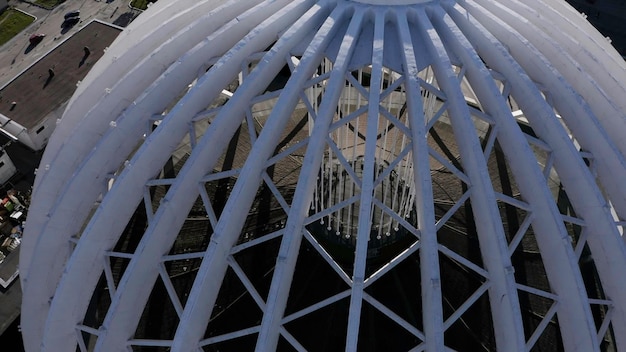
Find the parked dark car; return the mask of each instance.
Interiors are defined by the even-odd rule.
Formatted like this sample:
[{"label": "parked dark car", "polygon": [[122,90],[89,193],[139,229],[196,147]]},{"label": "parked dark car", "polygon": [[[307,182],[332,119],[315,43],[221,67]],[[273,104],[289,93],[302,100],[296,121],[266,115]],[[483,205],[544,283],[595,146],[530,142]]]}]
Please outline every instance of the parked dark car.
[{"label": "parked dark car", "polygon": [[30,44],[34,46],[40,43],[46,35],[46,34],[41,33],[37,33],[32,35],[31,35],[29,39]]},{"label": "parked dark car", "polygon": [[68,28],[72,27],[77,24],[80,20],[80,18],[78,17],[70,17],[66,19],[65,19],[61,26],[63,28]]},{"label": "parked dark car", "polygon": [[69,12],[64,15],[64,19],[66,20],[70,18],[77,17],[79,17],[80,13],[80,10],[74,10]]}]

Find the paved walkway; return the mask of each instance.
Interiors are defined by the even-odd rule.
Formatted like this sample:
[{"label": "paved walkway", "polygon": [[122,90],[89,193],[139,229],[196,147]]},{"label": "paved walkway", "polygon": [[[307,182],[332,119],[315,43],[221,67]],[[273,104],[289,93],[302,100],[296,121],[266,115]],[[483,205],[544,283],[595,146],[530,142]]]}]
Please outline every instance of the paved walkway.
[{"label": "paved walkway", "polygon": [[[129,0],[69,0],[59,5],[54,10],[47,10],[28,3],[16,0],[9,0],[9,5],[36,17],[36,21],[11,40],[0,47],[0,88],[6,84],[35,61],[55,47],[59,42],[70,36],[90,20],[94,18],[125,27],[139,12],[128,7]],[[67,31],[62,30],[61,25],[65,13],[75,10],[81,10],[81,22]],[[35,33],[45,33],[47,37],[30,51],[26,51],[29,46],[29,37]]]}]

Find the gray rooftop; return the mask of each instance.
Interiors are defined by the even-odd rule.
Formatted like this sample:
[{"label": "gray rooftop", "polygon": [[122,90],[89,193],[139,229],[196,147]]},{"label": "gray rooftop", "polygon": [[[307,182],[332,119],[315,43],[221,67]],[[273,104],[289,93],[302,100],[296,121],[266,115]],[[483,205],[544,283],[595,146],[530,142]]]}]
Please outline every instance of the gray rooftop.
[{"label": "gray rooftop", "polygon": [[[83,79],[95,63],[104,53],[105,48],[109,46],[122,30],[117,27],[97,21],[92,21],[71,37],[63,42],[19,75],[0,90],[0,113],[29,129],[35,126],[50,113],[62,106],[71,97],[75,90],[77,82]],[[89,56],[85,55],[85,47],[89,48]],[[50,69],[54,74],[51,78]]]}]

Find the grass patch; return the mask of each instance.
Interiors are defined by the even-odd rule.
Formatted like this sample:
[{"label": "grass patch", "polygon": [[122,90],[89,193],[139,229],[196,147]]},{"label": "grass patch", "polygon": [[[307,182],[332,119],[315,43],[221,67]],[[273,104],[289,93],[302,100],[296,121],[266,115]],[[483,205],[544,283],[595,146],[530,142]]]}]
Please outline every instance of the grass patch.
[{"label": "grass patch", "polygon": [[65,1],[66,0],[35,0],[34,3],[41,5],[47,8],[52,8],[61,3]]},{"label": "grass patch", "polygon": [[4,44],[24,29],[34,21],[34,18],[14,9],[10,8],[0,13],[0,45]]},{"label": "grass patch", "polygon": [[156,2],[158,0],[134,0],[132,1],[131,2],[131,6],[136,8],[144,10],[148,8],[147,7],[148,3],[152,2]]}]

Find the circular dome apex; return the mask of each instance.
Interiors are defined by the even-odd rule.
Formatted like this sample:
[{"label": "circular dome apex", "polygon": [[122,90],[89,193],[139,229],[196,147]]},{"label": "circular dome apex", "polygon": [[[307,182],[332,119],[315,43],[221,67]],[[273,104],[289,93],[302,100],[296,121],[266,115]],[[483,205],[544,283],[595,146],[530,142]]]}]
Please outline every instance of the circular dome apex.
[{"label": "circular dome apex", "polygon": [[409,1],[260,0],[242,1],[176,1],[155,3],[123,32],[78,88],[46,150],[38,172],[21,251],[20,272],[24,292],[21,323],[27,351],[118,351],[363,350],[533,350],[597,351],[626,349],[626,251],[622,237],[626,209],[625,158],[626,66],[604,38],[567,4],[537,0]]},{"label": "circular dome apex", "polygon": [[440,0],[392,0],[388,1],[380,0],[352,0],[359,3],[374,5],[413,5],[427,3],[436,2]]}]

